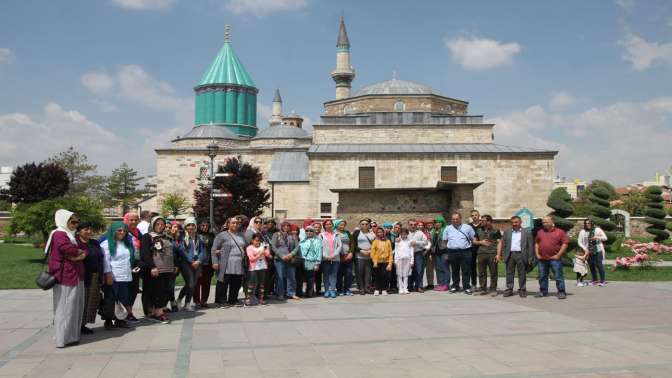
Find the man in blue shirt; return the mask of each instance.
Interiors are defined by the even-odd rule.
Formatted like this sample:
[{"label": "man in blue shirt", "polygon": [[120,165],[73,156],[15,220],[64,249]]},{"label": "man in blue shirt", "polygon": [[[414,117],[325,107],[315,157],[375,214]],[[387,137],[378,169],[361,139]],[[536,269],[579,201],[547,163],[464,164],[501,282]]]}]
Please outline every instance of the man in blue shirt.
[{"label": "man in blue shirt", "polygon": [[456,212],[451,215],[451,224],[445,228],[443,235],[443,240],[447,242],[447,251],[448,261],[451,267],[453,284],[449,292],[454,293],[460,290],[460,269],[462,278],[462,285],[465,294],[472,295],[471,284],[471,268],[472,252],[471,250],[475,236],[474,229],[470,226],[462,223],[462,218],[460,214]]}]

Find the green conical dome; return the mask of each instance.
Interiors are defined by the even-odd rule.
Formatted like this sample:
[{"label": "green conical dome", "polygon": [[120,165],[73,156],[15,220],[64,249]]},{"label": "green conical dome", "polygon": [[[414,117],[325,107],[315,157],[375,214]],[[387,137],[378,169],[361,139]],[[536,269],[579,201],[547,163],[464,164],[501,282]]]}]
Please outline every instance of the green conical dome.
[{"label": "green conical dome", "polygon": [[233,51],[229,38],[229,30],[227,26],[225,37],[225,42],[211,65],[195,88],[196,95],[195,114],[195,126],[210,125],[225,127],[237,135],[243,137],[253,137],[257,134],[256,119],[256,96],[258,91],[250,76]]},{"label": "green conical dome", "polygon": [[226,41],[213,62],[200,81],[198,86],[212,84],[232,84],[253,87],[255,86],[250,76],[232,49],[230,42]]}]

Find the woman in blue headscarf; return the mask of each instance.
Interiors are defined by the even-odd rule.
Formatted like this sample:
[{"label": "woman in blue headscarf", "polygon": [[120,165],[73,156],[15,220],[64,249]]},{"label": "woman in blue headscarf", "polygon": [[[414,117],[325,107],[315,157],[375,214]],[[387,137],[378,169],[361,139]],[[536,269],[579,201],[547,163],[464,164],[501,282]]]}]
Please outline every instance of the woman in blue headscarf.
[{"label": "woman in blue headscarf", "polygon": [[[101,245],[105,258],[105,272],[112,272],[112,283],[111,287],[113,298],[124,306],[128,313],[132,313],[131,308],[130,286],[133,279],[132,274],[135,261],[135,251],[132,241],[127,236],[128,229],[126,224],[120,221],[115,221],[110,226],[106,234],[106,239]],[[121,328],[129,328],[126,320],[116,319],[114,325]],[[112,326],[112,319],[109,318],[105,320],[105,328],[109,330]]]}]

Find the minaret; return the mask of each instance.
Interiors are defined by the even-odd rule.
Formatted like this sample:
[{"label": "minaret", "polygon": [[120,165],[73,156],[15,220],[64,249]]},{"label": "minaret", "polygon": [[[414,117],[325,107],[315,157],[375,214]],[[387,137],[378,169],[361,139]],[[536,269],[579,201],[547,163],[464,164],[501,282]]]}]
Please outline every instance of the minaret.
[{"label": "minaret", "polygon": [[350,64],[350,46],[344,21],[343,17],[341,16],[339,32],[337,43],[336,65],[336,69],[331,72],[331,76],[336,85],[336,100],[350,97],[351,83],[355,77],[355,73]]},{"label": "minaret", "polygon": [[282,99],[280,94],[279,89],[276,89],[272,103],[272,114],[269,120],[269,126],[276,126],[282,124]]}]

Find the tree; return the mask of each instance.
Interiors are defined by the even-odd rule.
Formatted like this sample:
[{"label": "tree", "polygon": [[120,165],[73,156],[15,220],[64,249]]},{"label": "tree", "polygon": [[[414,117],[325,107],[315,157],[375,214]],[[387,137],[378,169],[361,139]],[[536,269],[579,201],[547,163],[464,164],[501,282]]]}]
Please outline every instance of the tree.
[{"label": "tree", "polygon": [[78,152],[71,146],[66,150],[48,159],[47,163],[56,164],[60,166],[67,172],[70,182],[70,187],[68,193],[71,195],[85,195],[90,184],[89,181],[92,176],[89,175],[95,172],[98,167],[94,164],[89,164],[87,156]]},{"label": "tree", "polygon": [[663,202],[662,191],[659,186],[651,186],[646,189],[645,194],[647,199],[647,203],[645,211],[645,221],[651,225],[645,229],[646,231],[654,236],[654,241],[661,242],[669,237],[669,235],[665,229],[666,227],[666,223],[665,218],[666,214],[663,208],[664,207]]},{"label": "tree", "polygon": [[588,198],[591,203],[591,211],[592,215],[589,217],[595,225],[600,227],[605,233],[608,239],[603,243],[608,246],[614,243],[617,237],[614,231],[616,230],[616,224],[610,220],[611,214],[609,198],[610,198],[610,192],[604,187],[596,187],[592,192]]},{"label": "tree", "polygon": [[70,196],[50,199],[35,203],[23,203],[18,205],[12,212],[12,218],[9,229],[12,234],[23,232],[30,235],[40,235],[45,242],[50,232],[55,228],[54,219],[55,212],[59,209],[67,209],[77,214],[81,221],[91,222],[94,229],[98,231],[102,230],[105,225],[105,220],[102,214],[102,207],[99,201],[94,200],[84,196]]},{"label": "tree", "polygon": [[590,184],[586,186],[584,190],[580,193],[578,197],[574,202],[574,210],[573,215],[579,217],[587,217],[593,214],[592,209],[593,204],[590,200],[590,197],[595,190],[605,190],[608,194],[608,199],[609,202],[620,198],[613,185],[603,180],[593,180]]},{"label": "tree", "polygon": [[145,183],[143,190],[142,188],[143,195],[142,193],[142,198],[145,199],[149,198],[153,196],[157,195],[157,186],[155,182],[156,181],[150,180],[151,176]]},{"label": "tree", "polygon": [[572,199],[566,189],[561,187],[554,189],[548,197],[547,205],[554,210],[549,214],[557,227],[567,232],[573,228],[575,224],[574,222],[566,219],[572,215],[574,211],[574,208],[572,203]]},{"label": "tree", "polygon": [[7,211],[11,210],[11,204],[8,202],[4,200],[0,200],[0,211]]},{"label": "tree", "polygon": [[174,220],[179,215],[185,213],[189,208],[189,204],[187,199],[182,195],[178,193],[171,193],[166,195],[162,202],[161,212],[164,217],[170,215]]},{"label": "tree", "polygon": [[621,201],[622,203],[614,207],[626,211],[632,216],[643,216],[646,207],[647,199],[644,193],[638,190],[631,190],[628,194],[621,197]]},{"label": "tree", "polygon": [[109,179],[107,187],[107,199],[110,204],[115,205],[121,205],[124,213],[128,212],[131,205],[142,196],[142,191],[138,189],[139,183],[144,177],[138,177],[137,172],[131,168],[125,162],[118,168],[114,169]]},{"label": "tree", "polygon": [[[259,168],[246,163],[241,164],[238,159],[232,158],[224,166],[219,168],[219,173],[232,173],[231,177],[219,177],[215,179],[214,185],[215,189],[229,194],[232,196],[215,198],[214,207],[214,219],[216,225],[222,225],[228,217],[241,214],[251,217],[259,214],[263,208],[269,206],[270,192],[260,187],[262,177]],[[202,185],[194,192],[195,204],[193,208],[197,217],[209,217],[210,188]]]},{"label": "tree", "polygon": [[33,203],[52,198],[63,196],[69,190],[69,179],[66,171],[58,165],[50,163],[28,163],[15,169],[10,179],[9,188],[2,191],[2,199],[14,203]]}]

